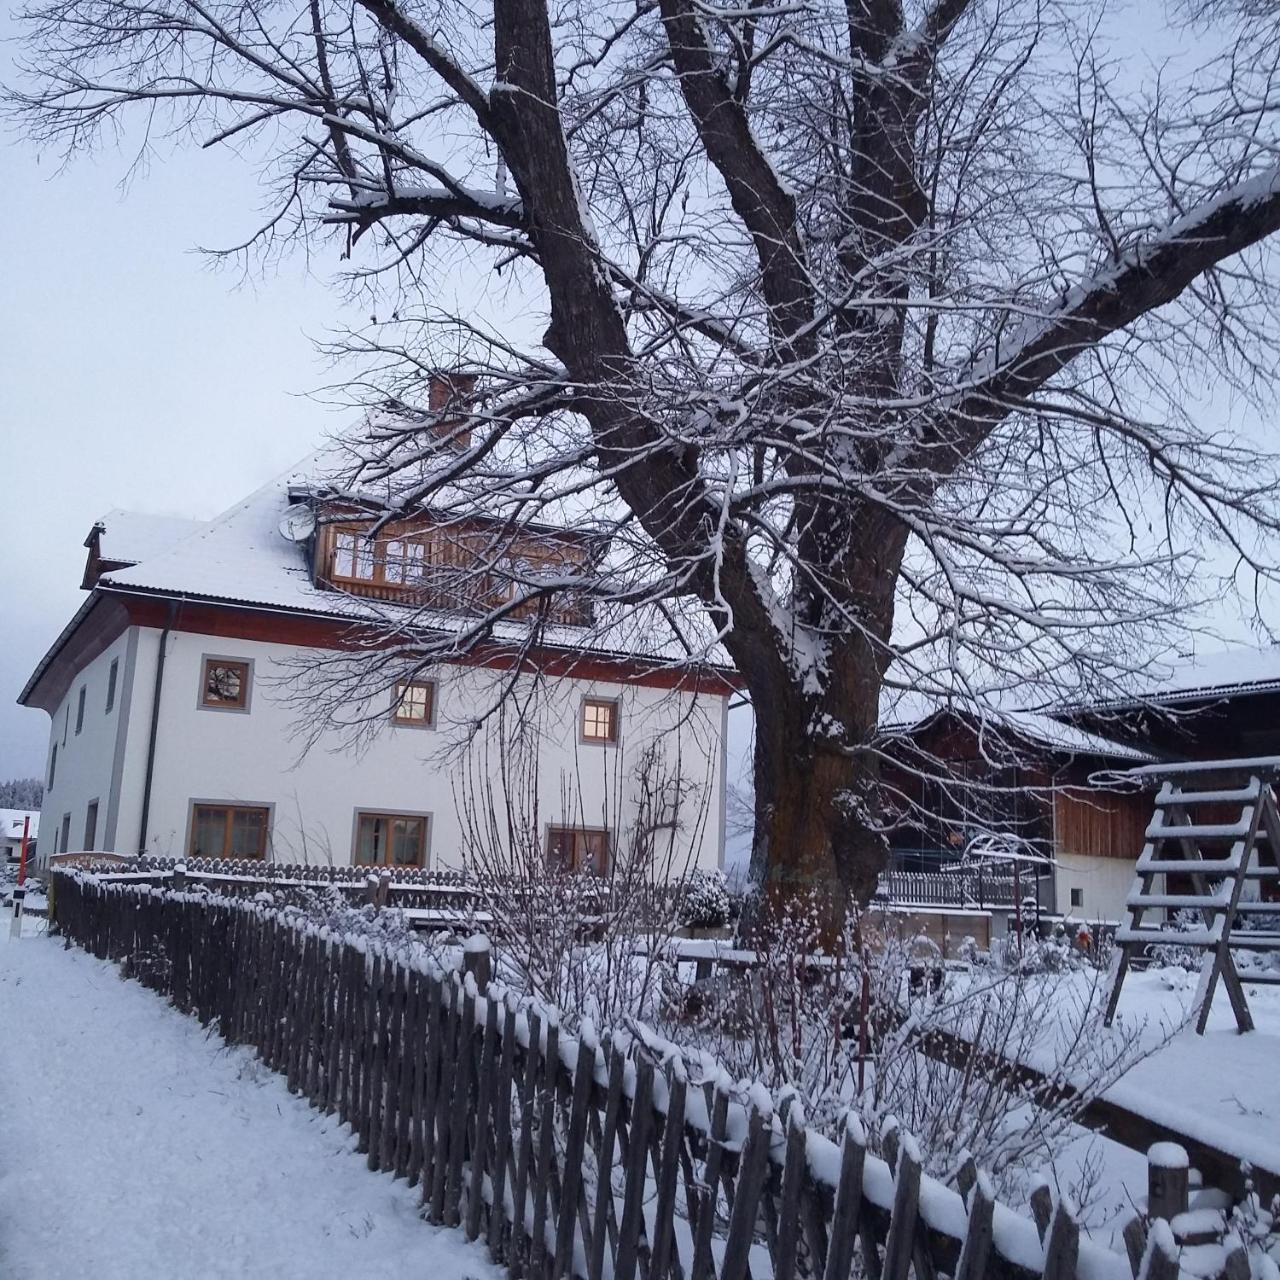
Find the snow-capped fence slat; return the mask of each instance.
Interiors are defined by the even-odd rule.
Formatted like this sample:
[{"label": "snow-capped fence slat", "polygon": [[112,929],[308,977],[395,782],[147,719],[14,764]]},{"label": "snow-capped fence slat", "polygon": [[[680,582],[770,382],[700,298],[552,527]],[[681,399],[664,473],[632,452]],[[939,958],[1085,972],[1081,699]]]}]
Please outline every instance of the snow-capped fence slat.
[{"label": "snow-capped fence slat", "polygon": [[925,1176],[912,1138],[889,1129],[881,1140],[886,1162],[870,1152],[857,1117],[847,1118],[839,1146],[807,1126],[798,1100],[786,1097],[776,1109],[760,1086],[736,1087],[705,1058],[691,1065],[640,1027],[597,1036],[587,1024],[573,1037],[555,1012],[488,987],[484,964],[444,975],[367,939],[345,939],[249,900],[104,881],[82,873],[58,874],[54,921],[66,937],[127,971],[233,1041],[254,1047],[295,1093],[348,1122],[371,1166],[420,1186],[425,1214],[434,1222],[458,1225],[517,1280],[845,1280],[857,1275],[890,1279],[1129,1280],[1139,1269],[1153,1280],[1173,1280],[1178,1264],[1159,1222],[1129,1258],[1082,1241],[1068,1203],[1037,1202],[1038,1222],[995,1203],[988,1180],[968,1163],[958,1178],[962,1194]]}]

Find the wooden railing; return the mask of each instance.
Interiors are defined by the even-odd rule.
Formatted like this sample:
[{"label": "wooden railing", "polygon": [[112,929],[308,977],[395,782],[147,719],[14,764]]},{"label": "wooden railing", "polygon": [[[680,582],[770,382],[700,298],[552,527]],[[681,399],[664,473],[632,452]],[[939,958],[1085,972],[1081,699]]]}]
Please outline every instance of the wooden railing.
[{"label": "wooden railing", "polygon": [[798,1105],[775,1107],[760,1085],[741,1092],[700,1056],[690,1060],[640,1027],[598,1037],[586,1023],[572,1036],[556,1011],[490,987],[488,944],[467,947],[467,973],[431,971],[366,937],[357,945],[247,901],[101,881],[87,874],[56,875],[55,923],[70,940],[112,961],[232,1042],[253,1045],[294,1092],[353,1126],[369,1164],[419,1186],[428,1219],[462,1228],[517,1280],[848,1280],[855,1274],[888,1280],[1041,1276],[1058,1280],[1178,1276],[1168,1228],[1134,1241],[1135,1262],[1081,1239],[1071,1205],[1038,1191],[1029,1218],[995,1204],[989,1182],[969,1162],[952,1189],[925,1176],[915,1140],[888,1128],[874,1155],[856,1118],[848,1118],[838,1142],[806,1127]]},{"label": "wooden railing", "polygon": [[[429,575],[409,583],[391,583],[354,578],[328,576],[323,582],[331,588],[355,596],[403,603],[448,612],[481,613],[497,607],[509,598],[510,581],[491,574],[462,575],[456,570],[441,571],[438,582]],[[547,606],[547,621],[555,625],[586,626],[592,622],[591,608],[586,599],[566,592],[556,595]],[[509,616],[516,619],[529,619],[538,615],[541,604],[535,598],[512,609]]]},{"label": "wooden railing", "polygon": [[[880,888],[892,904],[989,909],[1011,909],[1015,903],[1015,882],[1011,875],[980,867],[971,869],[937,872],[887,871],[880,876]],[[1029,874],[1021,878],[1019,887],[1024,897],[1034,897],[1036,890],[1036,877]]]}]

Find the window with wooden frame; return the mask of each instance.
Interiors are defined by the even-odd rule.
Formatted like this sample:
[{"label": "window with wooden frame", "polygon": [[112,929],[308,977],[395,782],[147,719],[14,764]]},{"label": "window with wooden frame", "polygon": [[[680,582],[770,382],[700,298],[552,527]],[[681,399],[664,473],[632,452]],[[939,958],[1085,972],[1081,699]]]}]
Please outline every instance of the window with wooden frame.
[{"label": "window with wooden frame", "polygon": [[393,714],[393,723],[403,726],[423,728],[433,727],[435,720],[435,683],[431,681],[398,682],[395,689],[395,702]]},{"label": "window with wooden frame", "polygon": [[610,834],[608,830],[576,827],[551,826],[548,831],[547,854],[548,869],[553,872],[602,875],[608,872],[610,852]]},{"label": "window with wooden frame", "polygon": [[356,819],[355,845],[353,861],[358,865],[385,866],[413,866],[422,867],[426,866],[428,819],[425,815],[415,815],[369,812],[358,812]]},{"label": "window with wooden frame", "polygon": [[583,700],[581,712],[581,736],[583,743],[612,744],[618,742],[619,720],[619,704],[615,699],[587,698]]},{"label": "window with wooden frame", "polygon": [[422,540],[400,537],[388,539],[383,545],[381,559],[384,581],[389,585],[411,587],[422,585],[426,577],[426,567],[430,560],[428,544]]},{"label": "window with wooden frame", "polygon": [[338,529],[333,532],[332,575],[335,579],[362,582],[371,582],[375,580],[376,561],[374,544],[361,532]]},{"label": "window with wooden frame", "polygon": [[215,657],[205,657],[203,662],[200,706],[207,709],[236,710],[247,711],[250,690],[251,664],[246,661]]},{"label": "window with wooden frame", "polygon": [[194,804],[192,813],[189,855],[216,858],[262,859],[266,856],[270,822],[270,809],[266,806],[219,804]]},{"label": "window with wooden frame", "polygon": [[82,848],[86,850],[93,850],[95,846],[98,814],[98,800],[88,802],[87,806],[84,833],[84,842]]}]

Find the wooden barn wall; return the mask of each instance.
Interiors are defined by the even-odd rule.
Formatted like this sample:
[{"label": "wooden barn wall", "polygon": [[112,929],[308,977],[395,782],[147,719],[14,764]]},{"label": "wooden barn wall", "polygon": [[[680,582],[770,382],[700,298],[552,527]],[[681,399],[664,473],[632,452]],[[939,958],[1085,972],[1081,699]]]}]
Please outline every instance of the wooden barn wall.
[{"label": "wooden barn wall", "polygon": [[1136,860],[1143,846],[1146,828],[1152,817],[1152,801],[1149,794],[1118,794],[1078,788],[1065,788],[1054,793],[1055,843],[1058,852],[1129,860]]}]

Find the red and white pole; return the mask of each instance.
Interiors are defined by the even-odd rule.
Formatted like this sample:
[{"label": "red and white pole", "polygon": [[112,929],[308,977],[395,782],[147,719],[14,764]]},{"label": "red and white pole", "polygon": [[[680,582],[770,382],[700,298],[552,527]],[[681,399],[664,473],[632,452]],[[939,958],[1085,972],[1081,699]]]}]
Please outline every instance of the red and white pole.
[{"label": "red and white pole", "polygon": [[23,831],[21,843],[18,879],[18,886],[23,886],[25,882],[28,852],[30,818],[28,814],[24,819]]}]

